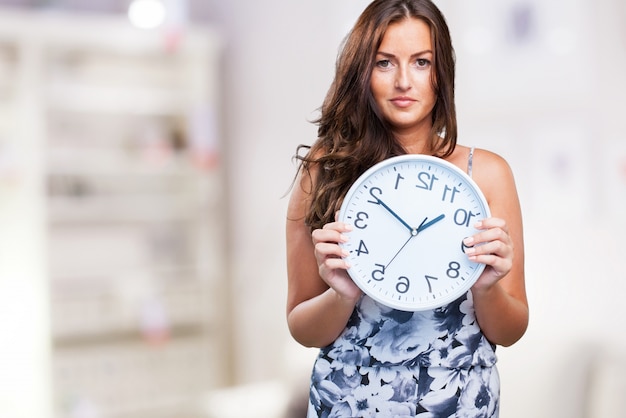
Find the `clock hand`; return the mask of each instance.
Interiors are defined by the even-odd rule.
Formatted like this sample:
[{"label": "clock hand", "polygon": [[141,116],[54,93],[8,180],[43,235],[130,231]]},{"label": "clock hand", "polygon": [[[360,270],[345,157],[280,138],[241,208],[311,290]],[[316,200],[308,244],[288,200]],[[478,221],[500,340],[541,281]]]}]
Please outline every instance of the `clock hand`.
[{"label": "clock hand", "polygon": [[402,250],[409,242],[415,235],[411,235],[402,246],[396,253],[392,258],[387,264],[385,267],[385,269],[391,264]]},{"label": "clock hand", "polygon": [[411,235],[398,251],[396,253],[388,263],[386,264],[385,269],[392,263],[398,255],[408,243],[411,239],[415,237],[420,229],[424,225],[428,218],[426,217],[421,223],[419,227],[416,229],[412,229],[412,231]]},{"label": "clock hand", "polygon": [[417,229],[417,233],[421,232],[422,231],[440,221],[444,219],[446,214],[442,214],[430,221],[425,223],[423,221],[422,223]]},{"label": "clock hand", "polygon": [[382,199],[377,198],[378,203],[382,206],[398,220],[410,231],[411,231],[412,236],[416,235],[416,230],[409,225],[398,215],[386,204],[381,200]]}]

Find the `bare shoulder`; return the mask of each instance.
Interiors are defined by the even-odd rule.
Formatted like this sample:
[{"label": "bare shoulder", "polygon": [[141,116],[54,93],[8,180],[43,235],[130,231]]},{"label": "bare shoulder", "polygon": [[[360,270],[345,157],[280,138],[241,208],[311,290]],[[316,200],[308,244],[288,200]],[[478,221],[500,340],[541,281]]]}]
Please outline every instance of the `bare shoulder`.
[{"label": "bare shoulder", "polygon": [[468,164],[471,157],[472,163],[472,175],[477,182],[493,180],[498,180],[498,178],[511,173],[509,165],[505,159],[496,153],[483,149],[477,148],[473,150],[473,154],[470,158],[470,148],[462,145],[457,145],[454,152],[447,160],[463,170],[468,171]]},{"label": "bare shoulder", "polygon": [[474,150],[473,163],[473,167],[476,173],[480,174],[484,172],[487,174],[504,174],[511,171],[509,164],[503,157],[496,153],[488,150],[478,148]]},{"label": "bare shoulder", "polygon": [[517,200],[517,194],[513,172],[509,164],[503,157],[496,153],[483,149],[475,149],[473,159],[473,178],[479,186],[489,201],[491,202],[497,199],[509,199],[513,197]]}]

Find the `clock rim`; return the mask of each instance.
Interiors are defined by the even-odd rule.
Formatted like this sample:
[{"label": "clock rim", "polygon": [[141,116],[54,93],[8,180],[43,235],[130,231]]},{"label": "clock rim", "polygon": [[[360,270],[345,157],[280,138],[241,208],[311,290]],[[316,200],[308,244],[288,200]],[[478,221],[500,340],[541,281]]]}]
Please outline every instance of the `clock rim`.
[{"label": "clock rim", "polygon": [[[390,157],[375,164],[362,173],[353,183],[344,196],[339,212],[338,219],[341,222],[347,223],[344,217],[350,199],[361,185],[374,173],[386,167],[407,162],[428,162],[448,168],[465,178],[485,207],[485,218],[491,217],[491,214],[488,202],[484,194],[476,182],[464,171],[452,163],[441,158],[430,155],[422,154],[404,154]],[[464,290],[457,294],[456,292],[449,296],[434,299],[432,303],[409,304],[411,305],[395,303],[395,300],[384,299],[372,292],[361,283],[360,276],[352,273],[354,271],[354,267],[347,268],[347,272],[353,282],[360,288],[363,293],[377,302],[392,309],[409,312],[416,312],[432,310],[442,307],[458,299],[471,290],[471,288],[478,279],[486,267],[485,263],[476,263],[476,272],[471,279],[459,288]],[[342,242],[338,245],[343,248]],[[353,278],[356,275],[357,279]]]}]

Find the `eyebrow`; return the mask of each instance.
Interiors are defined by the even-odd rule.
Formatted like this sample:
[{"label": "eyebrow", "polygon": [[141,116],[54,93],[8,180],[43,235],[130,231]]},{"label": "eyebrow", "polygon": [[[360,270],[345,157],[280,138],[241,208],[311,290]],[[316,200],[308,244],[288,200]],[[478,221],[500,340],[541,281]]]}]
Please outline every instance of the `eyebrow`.
[{"label": "eyebrow", "polygon": [[[412,58],[421,56],[427,54],[433,54],[433,50],[428,49],[428,50],[421,51],[413,54],[410,57]],[[377,51],[377,55],[381,55],[386,57],[389,58],[393,58],[397,57],[394,54],[382,51]]]}]

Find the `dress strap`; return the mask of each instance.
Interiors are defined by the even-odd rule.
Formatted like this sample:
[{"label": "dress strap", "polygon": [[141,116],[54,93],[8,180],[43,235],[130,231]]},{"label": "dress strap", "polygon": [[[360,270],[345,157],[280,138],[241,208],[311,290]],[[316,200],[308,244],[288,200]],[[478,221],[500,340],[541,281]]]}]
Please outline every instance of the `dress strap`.
[{"label": "dress strap", "polygon": [[472,176],[473,160],[473,156],[475,148],[476,147],[471,147],[470,150],[468,160],[467,173],[471,178]]}]

